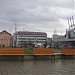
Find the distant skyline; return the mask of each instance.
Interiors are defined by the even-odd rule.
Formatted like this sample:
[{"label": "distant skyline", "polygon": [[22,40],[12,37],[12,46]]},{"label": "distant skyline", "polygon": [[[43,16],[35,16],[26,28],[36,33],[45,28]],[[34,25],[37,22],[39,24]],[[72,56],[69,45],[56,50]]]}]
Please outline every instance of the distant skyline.
[{"label": "distant skyline", "polygon": [[57,34],[63,34],[61,35],[65,34],[66,29],[68,29],[69,28],[67,20],[67,17],[70,17],[74,15],[75,7],[75,0],[0,0],[0,31],[7,30],[9,32],[14,33],[15,31],[15,22],[17,26],[17,31],[32,31],[30,32],[34,31],[33,32],[37,31],[42,32],[46,32],[48,36],[48,37],[52,37],[53,33],[54,33],[54,29],[55,29]]}]

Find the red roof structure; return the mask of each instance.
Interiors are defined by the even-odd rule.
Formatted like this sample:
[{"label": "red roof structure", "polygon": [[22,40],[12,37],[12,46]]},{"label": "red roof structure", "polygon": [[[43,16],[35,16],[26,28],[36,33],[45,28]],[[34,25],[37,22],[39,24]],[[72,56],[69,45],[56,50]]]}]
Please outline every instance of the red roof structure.
[{"label": "red roof structure", "polygon": [[18,30],[17,35],[46,35],[46,36],[48,35],[44,32],[35,32],[23,31],[19,31]]}]

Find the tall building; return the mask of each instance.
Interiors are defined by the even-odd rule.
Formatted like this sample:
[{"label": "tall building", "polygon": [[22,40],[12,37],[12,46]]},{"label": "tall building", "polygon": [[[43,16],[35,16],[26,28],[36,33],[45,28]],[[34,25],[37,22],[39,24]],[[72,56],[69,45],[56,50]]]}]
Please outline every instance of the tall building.
[{"label": "tall building", "polygon": [[13,45],[19,47],[24,47],[28,44],[34,44],[34,45],[38,43],[44,44],[47,39],[47,34],[44,32],[35,32],[23,31],[19,31],[13,34]]},{"label": "tall building", "polygon": [[0,33],[0,47],[7,47],[11,46],[11,34],[9,33],[5,30],[1,32]]},{"label": "tall building", "polygon": [[55,47],[60,46],[60,42],[59,41],[64,39],[65,37],[66,36],[62,35],[53,34],[52,41],[52,47]]}]

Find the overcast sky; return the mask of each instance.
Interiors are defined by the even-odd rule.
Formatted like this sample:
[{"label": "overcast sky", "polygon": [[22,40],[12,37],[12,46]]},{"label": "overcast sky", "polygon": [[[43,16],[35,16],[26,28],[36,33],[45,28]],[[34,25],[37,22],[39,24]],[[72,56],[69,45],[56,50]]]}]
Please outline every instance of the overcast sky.
[{"label": "overcast sky", "polygon": [[15,32],[15,26],[14,26],[16,22],[17,28],[17,30],[22,31],[22,30],[25,31],[37,31],[46,32],[48,36],[48,37],[52,37],[53,32],[54,34],[54,29],[55,29],[57,34],[65,34],[66,29],[68,28],[67,17],[70,17],[74,15],[74,2],[75,4],[74,0],[0,0],[0,31],[5,30],[6,30],[12,33]]}]

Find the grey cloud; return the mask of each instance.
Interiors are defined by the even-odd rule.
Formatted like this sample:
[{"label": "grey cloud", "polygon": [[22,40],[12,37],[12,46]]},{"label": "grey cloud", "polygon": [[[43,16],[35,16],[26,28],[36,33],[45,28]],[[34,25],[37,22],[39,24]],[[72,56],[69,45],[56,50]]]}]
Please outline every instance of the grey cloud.
[{"label": "grey cloud", "polygon": [[[29,28],[32,32],[34,29],[34,31],[39,28],[43,31],[48,31],[49,33],[49,29],[51,31],[53,31],[54,27],[55,25],[57,29],[59,25],[59,27],[63,26],[60,24],[60,19],[61,19],[65,20],[66,18],[67,17],[72,15],[72,13],[67,12],[67,14],[64,12],[64,14],[63,14],[62,10],[63,11],[66,11],[67,8],[69,11],[72,11],[74,6],[73,3],[75,1],[71,0],[0,0],[0,27],[2,27],[4,29],[6,27],[6,29],[9,29],[14,23],[14,19],[15,21],[19,26],[19,27],[17,28],[22,29],[24,28],[28,30]],[[53,8],[54,6],[54,10],[51,10],[51,8]],[[4,25],[8,25],[7,26],[4,27]],[[31,27],[36,27],[32,29]],[[60,8],[59,9],[59,10],[56,9]],[[60,12],[61,12],[62,12],[61,14]]]}]

